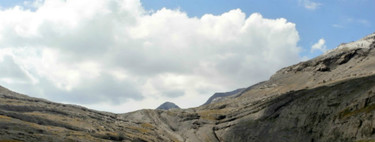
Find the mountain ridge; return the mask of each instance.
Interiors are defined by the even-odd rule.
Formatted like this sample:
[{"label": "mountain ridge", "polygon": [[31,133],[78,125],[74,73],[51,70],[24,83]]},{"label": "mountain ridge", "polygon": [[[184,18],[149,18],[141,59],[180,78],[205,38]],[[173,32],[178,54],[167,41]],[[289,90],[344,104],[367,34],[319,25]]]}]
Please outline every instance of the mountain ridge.
[{"label": "mountain ridge", "polygon": [[246,89],[244,88],[240,88],[229,92],[220,92],[216,93],[209,98],[203,105],[206,105],[212,103],[218,102],[230,96],[239,94],[244,90]]},{"label": "mountain ridge", "polygon": [[321,141],[325,142],[338,141],[375,141],[375,96],[375,34],[373,33],[355,42],[340,45],[335,49],[313,59],[280,69],[266,81],[254,85],[233,96],[218,102],[205,105],[199,107],[184,109],[158,110],[145,109],[123,114],[117,114],[106,112],[101,112],[77,106],[56,103],[27,96],[13,92],[5,88],[0,87],[0,140],[37,141],[174,141],[257,141]]}]

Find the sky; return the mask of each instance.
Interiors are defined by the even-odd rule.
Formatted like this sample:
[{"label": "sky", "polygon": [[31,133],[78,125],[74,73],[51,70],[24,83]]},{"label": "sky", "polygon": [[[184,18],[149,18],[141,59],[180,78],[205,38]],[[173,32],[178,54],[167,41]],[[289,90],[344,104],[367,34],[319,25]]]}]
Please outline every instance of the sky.
[{"label": "sky", "polygon": [[313,58],[337,46],[341,43],[355,41],[375,31],[375,0],[270,0],[266,1],[246,0],[156,0],[6,0],[0,0],[0,85],[17,92],[62,103],[75,104],[98,110],[119,113],[123,113],[143,109],[154,109],[167,100],[173,102],[183,108],[195,107],[202,104],[216,92],[225,92],[248,86],[267,79],[280,68]]}]

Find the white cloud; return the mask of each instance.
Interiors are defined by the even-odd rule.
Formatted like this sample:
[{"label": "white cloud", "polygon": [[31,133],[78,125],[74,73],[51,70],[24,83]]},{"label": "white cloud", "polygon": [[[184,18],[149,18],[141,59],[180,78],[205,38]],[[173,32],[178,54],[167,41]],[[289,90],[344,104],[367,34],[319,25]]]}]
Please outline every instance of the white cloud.
[{"label": "white cloud", "polygon": [[368,20],[356,18],[347,18],[346,21],[348,24],[355,23],[356,24],[360,24],[360,25],[368,27],[372,25],[371,24]]},{"label": "white cloud", "polygon": [[312,0],[299,0],[299,3],[303,5],[306,9],[313,10],[314,10],[320,7],[322,4],[317,2],[313,2]]},{"label": "white cloud", "polygon": [[346,18],[342,20],[341,21],[341,22],[337,24],[333,24],[332,27],[337,28],[342,28],[351,27],[350,25],[354,26],[352,25],[367,27],[369,27],[371,26],[371,22],[369,20],[357,18]]},{"label": "white cloud", "polygon": [[[280,68],[300,61],[298,42],[299,36],[294,24],[282,18],[276,19],[267,19],[257,12],[248,16],[239,9],[232,10],[219,15],[206,14],[201,17],[188,17],[186,13],[180,10],[162,9],[152,12],[144,10],[139,0],[110,0],[106,1],[96,0],[65,1],[57,0],[39,1],[32,3],[36,10],[28,10],[21,7],[16,7],[0,11],[0,65],[7,73],[0,74],[0,84],[20,92],[61,102],[79,104],[102,110],[117,112],[125,112],[143,108],[154,108],[168,100],[174,102],[182,107],[190,107],[203,104],[209,96],[216,92],[225,91],[248,86],[266,79]],[[13,70],[18,72],[9,74]]]},{"label": "white cloud", "polygon": [[327,51],[327,46],[325,45],[325,41],[322,37],[317,43],[313,44],[311,48],[311,52],[318,51],[316,50],[323,52],[323,53]]},{"label": "white cloud", "polygon": [[337,28],[344,28],[346,27],[340,24],[333,24],[332,27]]}]

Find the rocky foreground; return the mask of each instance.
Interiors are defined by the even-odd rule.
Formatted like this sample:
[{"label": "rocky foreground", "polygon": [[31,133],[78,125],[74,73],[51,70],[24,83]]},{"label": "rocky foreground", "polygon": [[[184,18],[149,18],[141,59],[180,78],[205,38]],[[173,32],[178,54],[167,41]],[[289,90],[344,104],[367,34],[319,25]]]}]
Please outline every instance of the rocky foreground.
[{"label": "rocky foreground", "polygon": [[13,92],[5,88],[0,88],[0,140],[27,141],[188,141],[192,142],[203,141],[243,141],[268,142],[281,141],[340,142],[368,142],[375,141],[375,34],[371,34],[358,41],[342,45],[314,59],[281,69],[267,81],[259,83],[246,89],[235,95],[217,102],[190,109],[152,110],[141,110],[124,114],[116,114],[91,110],[83,107],[56,103],[41,99],[30,97]]}]

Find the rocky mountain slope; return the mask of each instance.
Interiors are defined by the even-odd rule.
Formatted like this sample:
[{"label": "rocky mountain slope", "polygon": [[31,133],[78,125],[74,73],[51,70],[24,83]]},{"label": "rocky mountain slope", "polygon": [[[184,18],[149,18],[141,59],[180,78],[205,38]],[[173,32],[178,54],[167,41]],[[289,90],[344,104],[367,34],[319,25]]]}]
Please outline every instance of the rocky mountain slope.
[{"label": "rocky mountain slope", "polygon": [[207,100],[203,105],[205,105],[213,103],[219,102],[225,99],[229,98],[229,96],[231,96],[236,95],[240,93],[244,90],[246,89],[244,88],[239,88],[241,89],[232,90],[234,91],[220,93],[216,93]]},{"label": "rocky mountain slope", "polygon": [[358,41],[342,45],[314,59],[281,69],[277,72],[267,81],[259,83],[246,89],[240,93],[222,101],[188,109],[156,110],[141,110],[124,114],[116,114],[91,110],[83,107],[56,103],[19,94],[0,87],[0,140],[33,141],[184,141],[188,142],[207,141],[253,141],[257,142],[280,141],[295,141],[350,142],[354,141],[361,142],[375,141],[375,33]]},{"label": "rocky mountain slope", "polygon": [[166,102],[162,104],[158,107],[156,109],[166,110],[175,109],[180,109],[180,107],[175,104],[171,102]]}]

